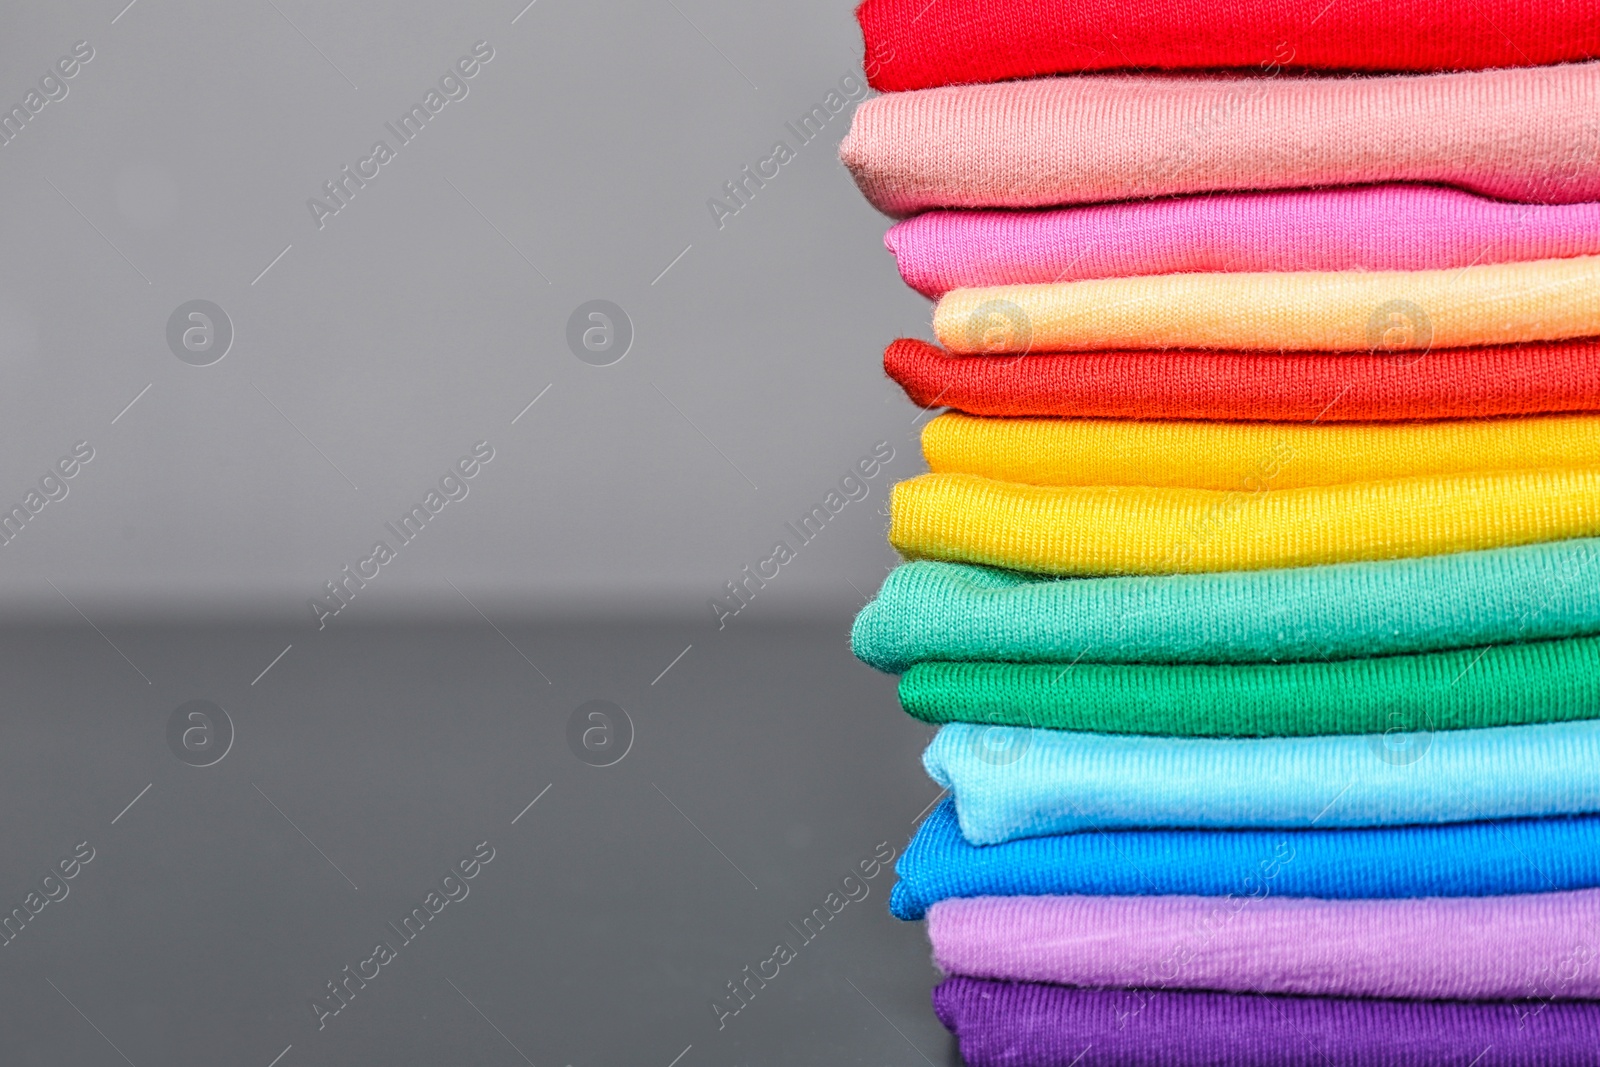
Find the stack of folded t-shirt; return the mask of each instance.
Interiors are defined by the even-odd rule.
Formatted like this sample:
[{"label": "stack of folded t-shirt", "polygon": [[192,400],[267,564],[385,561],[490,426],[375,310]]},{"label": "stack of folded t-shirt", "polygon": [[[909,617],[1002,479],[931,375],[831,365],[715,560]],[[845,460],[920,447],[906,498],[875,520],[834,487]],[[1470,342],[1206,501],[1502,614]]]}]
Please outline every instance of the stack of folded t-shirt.
[{"label": "stack of folded t-shirt", "polygon": [[944,980],[934,1005],[972,1065],[1600,1065],[1600,114],[1600,18],[1593,0],[1174,0],[867,0],[858,11],[877,97],[862,104],[840,153],[869,200],[899,221],[886,237],[907,283],[934,299],[935,344],[901,339],[887,349],[886,370],[920,406],[949,408],[922,432],[930,472],[894,488],[890,539],[907,558],[855,623],[856,654],[900,678],[904,709],[940,727],[923,760],[948,791],[902,857],[892,910],[926,920]]}]

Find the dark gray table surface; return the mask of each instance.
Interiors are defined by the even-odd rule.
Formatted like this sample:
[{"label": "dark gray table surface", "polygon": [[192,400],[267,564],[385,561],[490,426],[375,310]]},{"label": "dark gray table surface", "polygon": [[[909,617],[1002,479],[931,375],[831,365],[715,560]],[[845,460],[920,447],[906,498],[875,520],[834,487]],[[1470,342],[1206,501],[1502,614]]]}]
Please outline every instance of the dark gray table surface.
[{"label": "dark gray table surface", "polygon": [[[0,1027],[5,1063],[31,1065],[545,1065],[938,1064],[959,1062],[927,1003],[935,976],[921,925],[896,922],[884,910],[893,873],[880,873],[808,943],[793,932],[884,841],[898,851],[937,791],[917,762],[929,731],[898,712],[893,682],[850,657],[845,618],[809,624],[501,626],[277,627],[233,625],[0,630],[4,685],[0,771],[4,909],[31,915],[0,952]],[[574,711],[597,698],[625,709],[634,737],[619,762],[601,768],[582,761],[567,740]],[[719,1019],[711,1004],[786,939],[796,953],[738,1014]],[[188,747],[168,739],[174,710],[192,699],[215,702],[232,725],[231,747],[210,767],[229,726],[197,719]],[[375,976],[322,1023],[312,1004],[347,967]],[[408,943],[393,929],[441,885],[454,895]],[[485,841],[494,854],[469,882],[441,880]],[[94,853],[69,882],[45,877],[75,850]],[[382,941],[394,951],[389,963],[364,963]],[[617,720],[611,754],[628,733]]]}]

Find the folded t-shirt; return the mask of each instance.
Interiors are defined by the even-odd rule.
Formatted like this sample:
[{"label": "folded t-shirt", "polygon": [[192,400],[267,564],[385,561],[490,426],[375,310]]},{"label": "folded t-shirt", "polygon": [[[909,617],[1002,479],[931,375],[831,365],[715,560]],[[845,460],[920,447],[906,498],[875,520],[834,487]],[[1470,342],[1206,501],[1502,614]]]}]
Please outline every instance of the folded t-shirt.
[{"label": "folded t-shirt", "polygon": [[1587,414],[1511,419],[1320,425],[1187,420],[1055,419],[995,419],[948,412],[924,424],[921,449],[931,472],[965,473],[1003,481],[1045,485],[1135,485],[1225,490],[1288,489],[1417,476],[1542,469],[1600,469],[1600,417]]},{"label": "folded t-shirt", "polygon": [[1442,823],[1600,812],[1600,720],[1437,732],[1407,728],[1395,733],[1234,739],[1157,737],[953,724],[942,727],[922,756],[930,777],[953,792],[963,834],[976,845],[994,844],[1021,837],[1139,827],[1235,828],[1353,827]]},{"label": "folded t-shirt", "polygon": [[1421,731],[1454,731],[1600,718],[1600,637],[1581,637],[1436,652],[1290,663],[1164,664],[925,662],[914,665],[900,680],[899,693],[904,711],[921,720],[1174,737],[1278,737],[1367,734],[1403,739]]},{"label": "folded t-shirt", "polygon": [[1362,0],[1236,0],[1223,6],[1206,0],[1168,0],[1153,4],[1131,4],[1115,0],[956,0],[865,0],[856,11],[865,42],[864,67],[874,88],[887,92],[942,85],[1120,68],[1157,69],[1245,67],[1272,75],[1284,66],[1343,71],[1455,70],[1561,62],[1600,53],[1600,10],[1581,0]]},{"label": "folded t-shirt", "polygon": [[928,932],[937,966],[947,974],[1097,988],[1197,989],[1238,992],[1454,1000],[1600,1000],[1600,889],[1480,897],[1336,900],[1265,896],[1001,896],[944,900],[928,910]]},{"label": "folded t-shirt", "polygon": [[1471,418],[1600,410],[1600,341],[1586,340],[1392,354],[1223,352],[1191,350],[1032,354],[1023,360],[1012,356],[954,356],[924,341],[902,338],[886,346],[884,370],[920,408],[947,407],[976,415],[1235,420],[1332,423],[1355,421]]},{"label": "folded t-shirt", "polygon": [[881,95],[860,103],[839,154],[867,198],[883,212],[903,218],[931,208],[1032,208],[1222,191],[1257,191],[1404,182],[1450,185],[1499,199],[1532,203],[1573,203],[1600,200],[1596,114],[1600,109],[1600,65],[1592,62],[1459,73],[1377,77],[1239,77],[1224,75],[1095,75],[937,88]]},{"label": "folded t-shirt", "polygon": [[1154,992],[1074,989],[1053,985],[950,978],[933,991],[934,1011],[959,1040],[963,1062],[970,1067],[1425,1067],[1448,1064],[1467,1067],[1594,1067],[1600,1042],[1600,1003],[1514,1003],[1355,999],[1177,991]]},{"label": "folded t-shirt", "polygon": [[907,284],[934,299],[952,289],[1184,272],[1395,270],[1422,270],[1600,253],[1600,203],[1514,205],[1442,186],[1397,185],[1182,197],[1037,211],[929,211],[894,225],[884,237]]},{"label": "folded t-shirt", "polygon": [[1600,540],[1584,538],[1497,549],[1404,559],[1269,570],[1075,579],[1044,578],[996,568],[923,560],[896,567],[854,621],[851,644],[857,657],[881,670],[899,674],[922,661],[1045,663],[1249,663],[1331,660],[1455,649],[1513,642],[1600,634]]},{"label": "folded t-shirt", "polygon": [[1600,816],[1537,818],[1402,827],[1229,830],[1130,829],[1026,838],[988,846],[973,846],[961,833],[952,798],[946,797],[926,817],[895,866],[898,880],[890,892],[890,912],[900,919],[917,920],[936,902],[950,898],[1007,895],[1189,895],[1251,899],[1274,896],[1338,899],[1492,896],[1600,887]]},{"label": "folded t-shirt", "polygon": [[925,474],[898,483],[891,489],[889,541],[907,557],[974,563],[1056,575],[1164,574],[1287,568],[1364,560],[1410,558],[1600,535],[1600,471],[1548,469],[1397,478],[1378,481],[1284,489],[1274,488],[1274,479],[1289,457],[1273,452],[1262,457],[1260,476],[1250,488],[1232,491],[1144,486],[1040,486],[959,474]]},{"label": "folded t-shirt", "polygon": [[940,343],[959,354],[985,354],[1183,348],[1227,350],[1381,352],[1405,358],[1440,348],[1552,341],[1600,335],[1600,256],[1465,266],[1453,270],[1181,273],[951,290],[938,300],[932,321]]}]

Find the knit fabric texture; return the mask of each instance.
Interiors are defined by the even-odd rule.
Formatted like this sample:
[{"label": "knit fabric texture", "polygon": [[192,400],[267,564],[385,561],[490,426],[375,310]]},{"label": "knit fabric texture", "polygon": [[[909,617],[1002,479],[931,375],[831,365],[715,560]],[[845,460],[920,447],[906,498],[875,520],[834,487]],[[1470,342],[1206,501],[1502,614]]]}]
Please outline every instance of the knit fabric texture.
[{"label": "knit fabric texture", "polygon": [[1275,490],[1419,476],[1539,469],[1600,469],[1600,416],[1559,416],[1518,419],[1324,425],[1183,421],[997,419],[947,413],[927,422],[922,433],[922,451],[931,471],[973,474],[997,480],[1046,485],[1132,485],[1231,490],[1266,488],[1266,464],[1276,468],[1269,481]]},{"label": "knit fabric texture", "polygon": [[1033,486],[959,474],[925,474],[897,484],[892,488],[890,540],[905,556],[987,564],[1040,573],[1091,575],[1269,569],[1368,559],[1402,558],[1600,535],[1600,472],[1547,470],[1407,478],[1295,489],[1271,489],[1276,460],[1264,456],[1260,489],[1233,491],[1135,486]]},{"label": "knit fabric texture", "polygon": [[888,215],[907,216],[932,208],[1032,208],[1219,191],[1261,191],[1402,181],[1451,185],[1500,199],[1533,203],[1571,203],[1600,200],[1594,116],[1600,109],[1600,64],[1575,63],[1558,66],[1380,78],[1322,78],[1144,75],[1100,75],[930,89],[879,96],[860,103],[839,153],[868,200]]},{"label": "knit fabric texture", "polygon": [[951,978],[933,990],[934,1009],[942,1022],[958,1037],[963,1062],[970,1067],[1438,1067],[1445,1064],[1478,1067],[1591,1067],[1600,1061],[1600,1004],[1584,1002],[1550,1004],[1326,998],[1178,991],[1151,992],[1073,989],[1054,985]]},{"label": "knit fabric texture", "polygon": [[975,845],[996,844],[1013,838],[1134,827],[1213,828],[1300,828],[1427,824],[1600,812],[1600,720],[1493,728],[1388,734],[1231,739],[1137,736],[954,723],[942,727],[922,755],[929,777],[953,792],[962,833]]},{"label": "knit fabric texture", "polygon": [[1249,68],[1270,74],[1284,66],[1334,70],[1401,71],[1454,70],[1555,63],[1600,53],[1600,11],[1581,0],[1345,0],[1328,8],[1323,0],[1238,0],[1225,4],[1196,0],[1170,0],[1157,4],[1131,4],[1117,0],[949,0],[867,0],[856,10],[865,43],[864,66],[874,89],[890,92],[966,82],[982,82],[1111,69]]},{"label": "knit fabric texture", "polygon": [[1039,664],[923,662],[912,667],[900,680],[900,700],[908,714],[930,723],[962,722],[1126,734],[1181,736],[1304,736],[1334,734],[1375,734],[1393,737],[1397,745],[1411,744],[1420,731],[1457,730],[1600,718],[1600,637],[1585,637],[1406,655],[1278,664]]},{"label": "knit fabric texture", "polygon": [[1389,354],[1296,354],[1187,351],[1033,354],[1022,360],[1012,356],[953,356],[923,340],[897,339],[885,349],[884,369],[920,408],[945,406],[977,415],[1333,422],[1487,417],[1600,410],[1600,340]]},{"label": "knit fabric texture", "polygon": [[935,307],[933,324],[938,340],[956,354],[980,354],[1180,348],[1281,351],[1337,351],[1423,354],[1434,347],[1457,347],[1559,340],[1600,335],[1600,255],[1423,271],[1178,274],[952,290]]},{"label": "knit fabric texture", "polygon": [[894,225],[884,238],[906,283],[934,298],[951,289],[1188,272],[1272,271],[1425,270],[1600,253],[1600,204],[1522,205],[1487,199],[1459,190],[1434,186],[1390,185],[1373,187],[1189,197],[1021,213],[1000,211],[930,211]]},{"label": "knit fabric texture", "polygon": [[1059,580],[970,565],[919,561],[898,566],[854,621],[851,644],[857,657],[880,670],[901,674],[922,661],[994,661],[1024,663],[1249,663],[1332,660],[1446,650],[1511,642],[1600,634],[1600,540],[1576,539],[1513,548],[1399,560],[1262,571]]},{"label": "knit fabric texture", "polygon": [[1004,896],[941,901],[929,910],[927,922],[936,965],[947,974],[1099,988],[1191,989],[1248,992],[1397,998],[1483,1000],[1600,998],[1600,962],[1593,951],[1574,957],[1575,944],[1600,926],[1600,889],[1488,897],[1354,900],[1324,900],[1261,896]]},{"label": "knit fabric texture", "polygon": [[1027,895],[1192,895],[1218,898],[1303,897],[1346,899],[1495,896],[1600,887],[1600,817],[1590,816],[1354,829],[1195,830],[1135,829],[1034,837],[978,848],[962,837],[953,801],[948,797],[936,804],[896,863],[897,882],[890,894],[890,912],[898,918],[917,921],[936,902],[950,898]]}]

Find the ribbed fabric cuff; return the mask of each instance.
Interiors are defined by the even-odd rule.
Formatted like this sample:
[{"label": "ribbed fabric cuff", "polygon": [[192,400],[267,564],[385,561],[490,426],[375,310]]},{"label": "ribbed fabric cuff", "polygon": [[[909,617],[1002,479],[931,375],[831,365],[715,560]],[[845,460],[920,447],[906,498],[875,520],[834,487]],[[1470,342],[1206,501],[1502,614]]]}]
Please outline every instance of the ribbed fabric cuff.
[{"label": "ribbed fabric cuff", "polygon": [[1175,665],[962,663],[928,662],[915,665],[900,679],[899,694],[906,713],[931,723],[955,722],[1163,736],[1291,736],[1388,733],[1404,737],[1421,732],[1496,727],[1600,718],[1600,638],[1589,637],[1410,655],[1278,664]]},{"label": "ribbed fabric cuff", "polygon": [[1600,719],[1579,722],[1432,732],[1405,724],[1386,734],[1234,739],[1152,737],[952,724],[942,727],[922,756],[929,776],[953,793],[963,834],[976,845],[994,844],[1021,837],[1134,827],[1247,828],[1353,827],[1444,823],[1600,812]]},{"label": "ribbed fabric cuff", "polygon": [[1088,417],[1135,419],[1215,419],[1317,422],[1467,418],[1600,410],[1600,342],[1589,341],[1432,351],[1421,357],[1407,355],[1230,353],[1194,351],[1049,354],[955,357],[924,341],[900,338],[886,347],[884,369],[920,408],[948,407],[978,415]]},{"label": "ribbed fabric cuff", "polygon": [[1405,558],[1600,535],[1600,471],[1540,471],[1412,478],[1297,489],[1272,489],[1281,460],[1267,456],[1255,491],[1230,492],[1133,486],[1048,487],[996,481],[964,474],[925,474],[892,487],[890,542],[907,557],[941,559],[1063,575],[1149,574],[1282,568],[1372,559]]},{"label": "ribbed fabric cuff", "polygon": [[927,908],[943,899],[984,896],[1071,894],[1143,896],[1177,894],[1216,897],[1306,897],[1326,899],[1472,897],[1582,889],[1600,886],[1600,817],[1543,818],[1417,826],[1348,829],[1200,830],[1131,829],[1027,838],[990,846],[974,846],[961,835],[953,801],[946,797],[925,819],[895,866],[899,880],[890,893],[890,912],[903,920],[921,919]]},{"label": "ribbed fabric cuff", "polygon": [[972,474],[1001,481],[1046,485],[1128,485],[1250,491],[1269,484],[1276,490],[1411,477],[1542,469],[1600,469],[1600,417],[1585,415],[1549,416],[1518,419],[1322,425],[1302,424],[1081,419],[992,419],[951,412],[926,422],[921,437],[924,456],[931,472]]},{"label": "ribbed fabric cuff", "polygon": [[1109,69],[1248,68],[1273,75],[1283,66],[1344,71],[1458,70],[1560,62],[1600,53],[1600,14],[1590,5],[1570,0],[1393,0],[1324,6],[1324,0],[1238,0],[1221,6],[1209,0],[1166,0],[1158,4],[1130,4],[1116,0],[945,0],[866,0],[856,11],[865,42],[864,67],[874,88],[888,92],[967,82],[982,82]]},{"label": "ribbed fabric cuff", "polygon": [[946,900],[928,912],[928,932],[937,966],[947,974],[1097,988],[1193,989],[1256,993],[1469,1000],[1590,1000],[1600,998],[1600,889],[1491,897],[1394,900],[1318,900],[1242,894],[1224,897],[1168,896],[1017,896]]},{"label": "ribbed fabric cuff", "polygon": [[1600,1003],[1503,1003],[1279,997],[1223,993],[1078,990],[1049,985],[952,978],[933,990],[934,1011],[958,1038],[964,1062],[970,1067],[1434,1067],[1444,1064],[1493,1064],[1497,1067],[1593,1067],[1600,1044]]},{"label": "ribbed fabric cuff", "polygon": [[1517,205],[1443,187],[1392,185],[1342,189],[1188,197],[1032,212],[990,211],[930,211],[894,225],[884,237],[906,283],[934,299],[956,288],[1033,284],[1183,272],[1411,271],[1600,254],[1600,204]]}]

